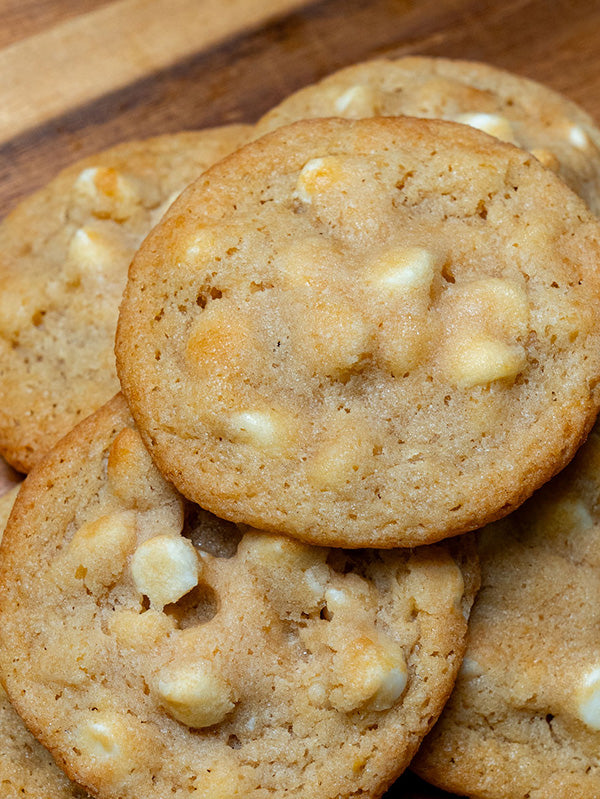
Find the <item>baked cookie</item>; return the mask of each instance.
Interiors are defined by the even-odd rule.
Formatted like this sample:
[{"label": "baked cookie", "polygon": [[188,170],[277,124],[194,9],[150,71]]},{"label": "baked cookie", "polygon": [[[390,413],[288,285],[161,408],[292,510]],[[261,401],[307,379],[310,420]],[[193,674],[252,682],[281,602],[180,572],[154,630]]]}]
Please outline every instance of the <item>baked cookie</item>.
[{"label": "baked cookie", "polygon": [[486,528],[479,537],[483,585],[472,612],[468,648],[454,692],[438,724],[421,749],[414,765],[417,773],[434,783],[462,795],[495,799],[596,799],[600,794],[600,580],[600,428],[596,427],[569,467],[509,517]]},{"label": "baked cookie", "polygon": [[[85,792],[71,782],[58,768],[47,750],[39,744],[27,730],[9,702],[4,691],[0,686],[0,782],[3,799],[82,799],[86,796]],[[0,540],[3,532],[20,486],[16,486],[0,497]]]},{"label": "baked cookie", "polygon": [[395,60],[377,59],[350,66],[292,94],[259,120],[256,129],[257,136],[300,119],[319,117],[341,117],[352,118],[405,115],[430,118],[441,118],[467,124],[531,151],[542,163],[557,172],[567,184],[581,196],[595,213],[600,213],[600,132],[591,117],[574,102],[538,83],[486,64],[441,58],[410,56]]},{"label": "baked cookie", "polygon": [[2,545],[1,666],[8,693],[29,726],[71,775],[97,796],[124,799],[179,797],[321,797],[379,796],[405,767],[448,696],[463,652],[468,612],[476,589],[477,568],[472,537],[415,551],[332,551],[227,523],[183,500],[156,471],[119,396],[68,435],[29,476],[20,493]]},{"label": "baked cookie", "polygon": [[362,120],[310,120],[275,131],[220,162],[185,192],[136,254],[122,305],[116,345],[118,372],[137,424],[160,469],[187,497],[224,518],[324,545],[393,547],[419,545],[472,529],[507,513],[568,461],[592,424],[599,401],[600,329],[599,225],[579,198],[527,153],[463,125],[436,120],[373,118]]},{"label": "baked cookie", "polygon": [[0,225],[0,452],[16,468],[27,473],[36,460],[77,422],[110,399],[118,389],[113,350],[118,308],[129,263],[139,243],[160,217],[173,197],[207,167],[247,140],[250,127],[237,125],[195,132],[187,132],[123,144],[76,163],[58,175],[49,185],[21,203]]}]

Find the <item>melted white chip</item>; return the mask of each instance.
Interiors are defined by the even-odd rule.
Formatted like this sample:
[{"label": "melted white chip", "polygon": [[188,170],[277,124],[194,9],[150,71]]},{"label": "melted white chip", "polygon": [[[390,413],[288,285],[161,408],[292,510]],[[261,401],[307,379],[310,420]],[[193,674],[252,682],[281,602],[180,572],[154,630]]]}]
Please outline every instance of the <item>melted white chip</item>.
[{"label": "melted white chip", "polygon": [[586,675],[578,692],[578,712],[580,717],[589,728],[600,732],[600,668],[595,668]]}]

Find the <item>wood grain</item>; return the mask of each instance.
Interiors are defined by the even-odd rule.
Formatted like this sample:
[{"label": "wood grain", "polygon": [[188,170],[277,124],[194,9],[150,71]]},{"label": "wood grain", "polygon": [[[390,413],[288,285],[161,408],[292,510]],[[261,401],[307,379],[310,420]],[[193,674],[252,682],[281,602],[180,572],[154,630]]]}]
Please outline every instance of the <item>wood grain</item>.
[{"label": "wood grain", "polygon": [[299,0],[154,0],[150,7],[146,0],[119,0],[13,44],[0,51],[0,72],[5,82],[0,98],[0,140],[5,140],[66,111],[129,84],[235,35],[262,24],[271,18],[306,4]]}]

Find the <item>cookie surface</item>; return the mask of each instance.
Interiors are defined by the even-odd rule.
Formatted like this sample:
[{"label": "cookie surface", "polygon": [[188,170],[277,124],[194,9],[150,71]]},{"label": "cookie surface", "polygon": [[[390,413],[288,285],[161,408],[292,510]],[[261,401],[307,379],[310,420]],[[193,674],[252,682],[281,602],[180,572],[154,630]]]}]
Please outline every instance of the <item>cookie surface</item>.
[{"label": "cookie surface", "polygon": [[436,120],[374,118],[363,120],[311,120],[283,128],[245,147],[209,171],[180,198],[134,259],[121,309],[116,346],[118,371],[138,427],[161,470],[187,497],[224,518],[324,545],[395,547],[430,542],[477,527],[508,512],[568,461],[593,421],[597,409],[600,348],[598,314],[600,288],[598,224],[578,197],[527,153],[465,126]]},{"label": "cookie surface", "polygon": [[509,517],[483,530],[480,541],[482,587],[471,616],[468,648],[457,684],[443,715],[417,756],[414,770],[433,783],[462,795],[492,799],[591,799],[600,796],[600,643],[597,635],[600,624],[600,429],[596,427],[569,467]]},{"label": "cookie surface", "polygon": [[[0,781],[3,799],[85,799],[85,792],[69,780],[58,768],[50,755],[27,730],[9,702],[4,690],[0,686]],[[0,540],[3,533],[19,487],[16,486],[0,498]]]},{"label": "cookie surface", "polygon": [[451,120],[467,124],[530,151],[546,166],[557,172],[566,183],[583,198],[594,213],[600,213],[600,132],[591,117],[574,102],[536,82],[483,63],[428,57],[406,57],[395,60],[376,59],[347,67],[291,95],[257,122],[257,136],[300,119],[318,117],[340,117],[353,118],[403,115]]},{"label": "cookie surface", "polygon": [[472,537],[411,552],[328,550],[226,523],[184,501],[156,471],[119,396],[66,437],[29,476],[20,494],[2,543],[2,671],[9,695],[29,725],[74,778],[100,797],[270,797],[276,794],[300,797],[380,796],[405,766],[449,694],[464,647],[466,620],[478,577]]},{"label": "cookie surface", "polygon": [[0,451],[14,467],[25,472],[74,424],[110,399],[118,389],[113,350],[118,307],[131,257],[144,236],[159,219],[171,199],[207,167],[240,145],[248,136],[249,127],[238,125],[196,132],[168,135],[143,141],[128,142],[88,158],[63,171],[43,189],[22,202],[0,225]]}]

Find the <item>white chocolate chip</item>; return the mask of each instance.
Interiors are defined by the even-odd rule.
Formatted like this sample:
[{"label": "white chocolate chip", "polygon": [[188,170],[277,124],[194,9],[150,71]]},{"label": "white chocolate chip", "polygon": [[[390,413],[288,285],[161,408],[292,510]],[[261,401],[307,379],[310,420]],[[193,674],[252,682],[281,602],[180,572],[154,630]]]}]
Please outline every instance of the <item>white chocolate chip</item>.
[{"label": "white chocolate chip", "polygon": [[156,690],[162,704],[175,719],[192,728],[203,728],[219,723],[233,709],[234,705],[231,688],[211,663],[207,661],[199,661],[195,663],[166,667],[159,672],[156,682]]},{"label": "white chocolate chip", "polygon": [[100,218],[112,218],[118,221],[123,221],[133,215],[138,208],[139,202],[138,192],[133,182],[113,168],[107,167],[90,167],[83,170],[76,179],[74,186],[75,191],[81,196],[86,198],[91,205],[93,213]]},{"label": "white chocolate chip", "polygon": [[88,723],[80,732],[78,741],[79,747],[83,749],[87,754],[96,759],[110,759],[120,757],[121,751],[114,727],[112,724],[106,721],[94,721]]},{"label": "white chocolate chip", "polygon": [[385,642],[363,635],[347,642],[345,646],[336,653],[333,660],[334,671],[341,684],[330,692],[330,700],[336,709],[348,712],[368,703],[370,708],[379,711],[391,708],[405,691],[408,679],[408,672],[402,648],[395,642],[388,638]]},{"label": "white chocolate chip", "polygon": [[127,558],[136,545],[136,514],[131,511],[123,511],[107,515],[85,523],[77,530],[69,543],[65,555],[57,561],[62,567],[67,565],[72,575],[78,579],[82,579],[87,588],[95,594],[114,583],[123,571]]},{"label": "white chocolate chip", "polygon": [[341,589],[330,587],[325,593],[325,599],[327,604],[328,610],[335,614],[335,612],[348,608],[350,603],[350,598],[347,591]]},{"label": "white chocolate chip", "polygon": [[461,123],[482,131],[501,140],[515,144],[517,143],[515,138],[513,129],[508,119],[500,115],[480,112],[458,114],[454,117],[454,121]]},{"label": "white chocolate chip", "polygon": [[594,669],[587,674],[578,690],[577,695],[578,713],[583,722],[591,729],[596,731],[600,731],[600,667]]},{"label": "white chocolate chip", "polygon": [[478,662],[472,658],[464,657],[459,672],[462,677],[466,679],[473,679],[482,676],[483,670]]},{"label": "white chocolate chip", "polygon": [[374,88],[368,85],[358,84],[347,89],[335,99],[334,106],[336,113],[346,117],[357,118],[373,116],[377,114],[379,103],[379,95]]},{"label": "white chocolate chip", "polygon": [[282,414],[272,409],[266,410],[249,409],[231,413],[223,422],[224,430],[228,438],[234,441],[252,446],[264,452],[276,455],[284,453],[289,446],[294,434],[291,421]]},{"label": "white chocolate chip", "polygon": [[140,728],[128,715],[109,711],[93,712],[73,733],[73,744],[81,753],[83,761],[89,761],[98,778],[116,795],[121,795],[120,786],[132,769],[138,767],[139,748],[141,744]]},{"label": "white chocolate chip", "polygon": [[433,253],[425,248],[416,246],[412,247],[395,248],[386,252],[374,261],[366,265],[365,272],[365,279],[368,284],[379,291],[391,294],[399,295],[416,290],[425,291],[428,295],[433,279],[437,260]]},{"label": "white chocolate chip", "polygon": [[572,125],[569,130],[568,135],[569,142],[578,149],[585,150],[589,148],[589,137],[586,131],[579,125]]},{"label": "white chocolate chip", "polygon": [[329,569],[326,563],[327,549],[308,545],[283,536],[267,533],[247,532],[238,548],[238,552],[245,560],[249,569],[259,581],[270,602],[281,618],[300,617],[302,613],[309,613],[318,610],[322,605],[324,589],[329,575]]},{"label": "white chocolate chip", "polygon": [[214,249],[217,239],[213,228],[204,227],[196,231],[193,240],[189,240],[185,246],[184,251],[184,259],[186,263],[192,263],[199,262],[203,264]]},{"label": "white chocolate chip", "polygon": [[192,543],[183,537],[167,535],[157,535],[142,543],[134,553],[131,563],[131,572],[137,590],[148,598],[153,608],[161,611],[166,604],[176,602],[198,584],[200,572],[200,563]]},{"label": "white chocolate chip", "polygon": [[120,647],[125,647],[144,652],[152,651],[160,642],[167,635],[175,629],[175,623],[172,617],[152,609],[139,613],[133,610],[121,609],[114,612],[109,618],[108,626],[111,633],[115,638]]},{"label": "white chocolate chip", "polygon": [[338,186],[343,176],[342,160],[337,156],[325,156],[309,160],[300,171],[297,181],[295,196],[303,202],[308,204],[312,203],[312,199],[315,194],[330,191]]},{"label": "white chocolate chip", "polygon": [[473,335],[472,337],[466,336],[463,340],[453,339],[446,351],[445,369],[446,375],[450,382],[462,388],[467,388],[479,385],[484,385],[500,379],[511,379],[517,376],[526,366],[526,357],[524,349],[519,345],[509,345],[499,340],[481,335]]},{"label": "white chocolate chip", "polygon": [[115,261],[115,248],[113,243],[98,231],[88,227],[77,229],[70,240],[67,250],[67,261],[71,261],[82,273],[93,274],[101,272]]}]

